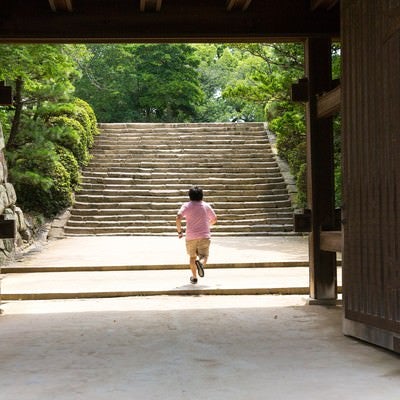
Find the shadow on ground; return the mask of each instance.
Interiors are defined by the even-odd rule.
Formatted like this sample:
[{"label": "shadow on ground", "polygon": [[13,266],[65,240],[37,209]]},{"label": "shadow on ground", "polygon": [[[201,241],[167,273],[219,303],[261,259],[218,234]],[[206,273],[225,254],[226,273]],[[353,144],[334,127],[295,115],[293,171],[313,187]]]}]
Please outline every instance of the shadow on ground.
[{"label": "shadow on ground", "polygon": [[194,297],[162,296],[115,299],[20,302],[11,302],[3,305],[5,313],[0,319],[0,351],[2,362],[0,381],[3,398],[23,400],[72,399],[147,399],[265,399],[282,400],[319,398],[323,389],[324,399],[371,399],[399,400],[399,356],[343,336],[341,332],[341,307],[307,306],[302,296],[204,296]]}]

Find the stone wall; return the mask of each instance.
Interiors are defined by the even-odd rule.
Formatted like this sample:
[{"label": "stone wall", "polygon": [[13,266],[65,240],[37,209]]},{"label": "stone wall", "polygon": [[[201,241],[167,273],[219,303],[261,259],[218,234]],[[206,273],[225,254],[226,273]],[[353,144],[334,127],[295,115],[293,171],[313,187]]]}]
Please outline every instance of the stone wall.
[{"label": "stone wall", "polygon": [[286,184],[287,188],[293,207],[296,208],[297,206],[297,196],[298,192],[295,179],[291,173],[288,163],[283,159],[279,156],[276,143],[276,135],[268,129],[268,125],[266,122],[264,125],[271,147],[273,153],[274,153],[276,161],[277,162],[283,177]]},{"label": "stone wall", "polygon": [[[28,225],[21,209],[16,205],[17,201],[17,197],[13,185],[8,182],[8,170],[4,152],[5,143],[1,125],[0,126],[0,216],[2,216],[6,219],[15,219],[16,225],[15,239],[0,239],[0,265],[12,260],[14,258],[16,249],[21,248],[29,244],[32,239],[32,229]],[[1,223],[0,225],[0,233],[1,231]]]}]

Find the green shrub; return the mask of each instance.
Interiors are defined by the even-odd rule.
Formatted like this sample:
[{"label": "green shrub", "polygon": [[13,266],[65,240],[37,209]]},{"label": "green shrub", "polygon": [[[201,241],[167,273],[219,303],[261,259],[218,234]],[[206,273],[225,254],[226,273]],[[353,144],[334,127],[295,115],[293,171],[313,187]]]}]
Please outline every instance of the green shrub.
[{"label": "green shrub", "polygon": [[[17,176],[14,184],[18,197],[18,202],[24,210],[29,211],[39,212],[48,218],[55,216],[61,210],[72,204],[72,190],[71,190],[69,174],[60,162],[53,163],[53,170],[50,176],[46,177],[39,174],[28,171]],[[42,184],[46,181],[47,185]]]},{"label": "green shrub", "polygon": [[11,126],[10,114],[9,114],[8,110],[4,109],[4,107],[0,107],[0,125],[1,123],[0,129],[2,129],[3,134],[5,142],[6,143],[7,143]]},{"label": "green shrub", "polygon": [[77,107],[82,110],[84,110],[86,115],[81,118],[88,118],[89,120],[89,133],[90,131],[88,146],[90,147],[93,145],[94,137],[99,134],[99,131],[97,125],[97,121],[96,116],[93,110],[89,104],[83,100],[78,98],[76,98],[74,102]]},{"label": "green shrub", "polygon": [[19,204],[24,210],[38,212],[42,213],[46,217],[51,217],[55,215],[62,209],[70,205],[72,200],[72,191],[70,174],[60,161],[53,143],[48,142],[38,144],[28,144],[22,147],[16,152],[9,157],[10,163],[9,177],[16,190]]},{"label": "green shrub", "polygon": [[61,163],[69,174],[70,178],[71,189],[74,190],[77,188],[80,182],[80,172],[79,165],[77,161],[72,152],[68,149],[62,146],[57,146],[56,150],[59,157]]},{"label": "green shrub", "polygon": [[56,117],[66,116],[74,118],[75,112],[75,105],[72,103],[55,103],[55,104],[47,102],[43,105],[37,111],[37,115],[45,121],[47,121],[51,118]]},{"label": "green shrub", "polygon": [[48,202],[49,200],[49,211],[51,215],[55,215],[61,210],[71,205],[72,203],[72,191],[70,179],[70,174],[62,164],[61,162],[56,162],[51,176],[54,184],[50,187]]},{"label": "green shrub", "polygon": [[88,148],[86,145],[86,133],[82,125],[77,120],[64,116],[60,116],[56,117],[50,117],[49,122],[54,127],[59,127],[59,129],[53,129],[53,138],[54,142],[70,150],[76,158],[79,165],[83,166],[87,164],[90,158]]},{"label": "green shrub", "polygon": [[72,103],[63,103],[54,105],[50,104],[41,107],[38,115],[46,121],[51,122],[58,118],[68,118],[79,122],[83,130],[80,133],[81,140],[86,148],[92,147],[94,140],[94,136],[98,134],[97,123],[96,117],[90,105],[81,99],[75,98]]},{"label": "green shrub", "polygon": [[[307,202],[307,188],[306,177],[307,173],[306,146],[306,128],[304,119],[304,113],[300,112],[294,106],[291,111],[288,105],[288,109],[269,123],[269,128],[277,135],[277,146],[279,155],[288,162],[289,167],[292,174],[295,178],[298,192],[296,206],[301,208],[306,206]],[[340,117],[336,117],[333,122],[334,154],[334,158],[335,200],[336,207],[341,207],[342,189],[341,154],[341,124]]]},{"label": "green shrub", "polygon": [[300,167],[295,177],[296,181],[297,190],[297,196],[296,200],[297,204],[298,207],[302,208],[306,207],[307,201],[307,164],[305,163],[300,166]]},{"label": "green shrub", "polygon": [[304,114],[295,109],[287,111],[275,118],[269,124],[269,128],[277,135],[277,147],[279,155],[288,163],[291,173],[295,179],[298,192],[297,199],[297,207],[304,207],[307,201],[306,188],[306,140]]}]

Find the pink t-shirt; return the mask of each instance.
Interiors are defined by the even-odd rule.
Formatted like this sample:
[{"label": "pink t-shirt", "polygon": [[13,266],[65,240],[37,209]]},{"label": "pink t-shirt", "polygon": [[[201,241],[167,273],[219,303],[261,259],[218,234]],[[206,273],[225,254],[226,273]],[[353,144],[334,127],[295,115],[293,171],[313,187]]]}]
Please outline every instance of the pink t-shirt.
[{"label": "pink t-shirt", "polygon": [[216,218],[216,214],[215,213],[209,204],[203,201],[191,201],[182,205],[178,213],[178,214],[186,219],[186,240],[190,240],[204,238],[210,238],[210,222]]}]

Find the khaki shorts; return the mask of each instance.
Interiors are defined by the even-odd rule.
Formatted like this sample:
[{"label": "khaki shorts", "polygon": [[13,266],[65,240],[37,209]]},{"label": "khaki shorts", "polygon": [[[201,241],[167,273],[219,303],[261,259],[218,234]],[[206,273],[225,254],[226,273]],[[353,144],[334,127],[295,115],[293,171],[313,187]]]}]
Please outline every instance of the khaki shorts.
[{"label": "khaki shorts", "polygon": [[186,241],[186,245],[187,253],[190,257],[194,257],[199,256],[201,259],[202,255],[204,257],[208,257],[209,253],[210,241],[210,239],[206,238],[201,238],[203,239],[198,239],[190,240]]}]

